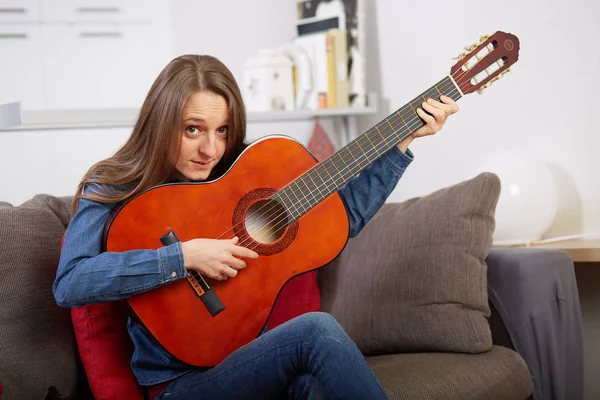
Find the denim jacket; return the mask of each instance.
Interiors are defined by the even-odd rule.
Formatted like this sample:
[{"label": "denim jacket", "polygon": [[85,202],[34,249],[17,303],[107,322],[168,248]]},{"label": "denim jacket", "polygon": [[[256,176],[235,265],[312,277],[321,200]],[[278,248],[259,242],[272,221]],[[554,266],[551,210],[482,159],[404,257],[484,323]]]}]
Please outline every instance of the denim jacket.
[{"label": "denim jacket", "polygon": [[[78,210],[72,218],[68,227],[53,288],[55,298],[60,307],[79,307],[92,303],[99,303],[124,299],[134,295],[186,277],[188,273],[184,266],[182,248],[179,242],[153,250],[137,250],[122,252],[102,252],[102,242],[104,226],[112,210],[120,204],[116,203],[110,204],[81,199]],[[355,237],[379,209],[396,186],[407,166],[411,163],[413,156],[409,150],[405,153],[394,147],[339,190],[340,194],[349,216],[350,237]],[[147,386],[164,382],[179,377],[194,367],[180,361],[168,353],[151,335],[144,326],[128,318],[128,331],[135,347],[130,366],[140,385]]]}]

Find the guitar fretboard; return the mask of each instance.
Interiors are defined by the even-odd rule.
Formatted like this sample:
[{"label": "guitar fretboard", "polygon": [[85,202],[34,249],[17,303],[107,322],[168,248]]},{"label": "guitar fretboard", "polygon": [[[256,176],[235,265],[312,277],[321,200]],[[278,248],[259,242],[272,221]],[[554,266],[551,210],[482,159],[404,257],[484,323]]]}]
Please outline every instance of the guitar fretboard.
[{"label": "guitar fretboard", "polygon": [[273,195],[272,199],[277,200],[286,210],[288,217],[288,224],[296,220],[309,211],[334,192],[338,190],[376,160],[425,124],[415,111],[422,106],[422,102],[429,98],[439,99],[442,94],[456,101],[463,96],[450,75],[446,77],[377,124],[331,156],[324,160]]}]

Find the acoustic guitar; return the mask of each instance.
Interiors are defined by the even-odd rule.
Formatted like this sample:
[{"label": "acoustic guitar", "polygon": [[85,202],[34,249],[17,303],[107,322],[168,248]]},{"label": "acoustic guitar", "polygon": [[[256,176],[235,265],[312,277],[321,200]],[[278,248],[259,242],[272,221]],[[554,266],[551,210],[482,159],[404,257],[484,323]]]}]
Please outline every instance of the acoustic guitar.
[{"label": "acoustic guitar", "polygon": [[259,253],[257,260],[247,259],[247,266],[235,278],[224,281],[213,281],[192,270],[189,277],[129,298],[127,302],[137,318],[166,350],[182,361],[197,366],[208,367],[216,365],[232,352],[259,336],[267,321],[282,287],[294,276],[319,268],[333,260],[344,248],[348,238],[349,226],[346,210],[337,191],[379,157],[425,124],[415,112],[424,99],[446,95],[456,101],[467,94],[483,90],[506,73],[518,59],[519,41],[515,35],[499,31],[490,36],[484,36],[460,56],[448,75],[325,160],[319,163],[303,145],[291,138],[283,136],[270,136],[251,143],[222,177],[211,182],[166,184],[153,187],[124,203],[110,218],[105,228],[104,247],[106,251],[119,252],[137,249],[155,249],[175,242],[201,238],[217,238],[228,239],[238,235],[240,244]]}]

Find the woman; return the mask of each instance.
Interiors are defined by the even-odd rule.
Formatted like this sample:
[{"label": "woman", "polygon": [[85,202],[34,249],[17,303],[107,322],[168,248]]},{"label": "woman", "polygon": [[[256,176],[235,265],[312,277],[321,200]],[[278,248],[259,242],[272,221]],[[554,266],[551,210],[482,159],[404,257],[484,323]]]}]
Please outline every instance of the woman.
[{"label": "woman", "polygon": [[[68,228],[53,289],[58,304],[63,307],[74,307],[122,299],[186,277],[191,269],[217,280],[232,279],[246,265],[243,259],[259,257],[254,251],[237,245],[237,238],[222,240],[199,238],[162,247],[157,250],[141,250],[122,252],[101,252],[103,229],[109,215],[117,205],[153,186],[167,182],[210,180],[223,174],[245,147],[245,112],[239,89],[230,71],[218,60],[210,56],[186,55],[175,59],[166,66],[150,89],[130,138],[113,156],[92,166],[82,179],[73,202],[73,217]],[[204,398],[232,399],[275,398],[381,399],[387,398],[357,347],[333,318],[324,313],[309,313],[296,318],[260,336],[249,344],[239,349],[213,368],[196,368],[173,358],[141,325],[129,319],[128,331],[134,345],[131,368],[140,385],[146,388],[149,397],[181,399]],[[378,160],[340,190],[350,221],[350,235],[355,236],[382,205],[413,157],[407,147],[415,137],[436,133],[443,126],[447,116],[457,111],[457,106],[451,99],[442,98],[442,102],[430,100],[422,106],[430,115],[419,109],[419,114],[427,124]]]}]

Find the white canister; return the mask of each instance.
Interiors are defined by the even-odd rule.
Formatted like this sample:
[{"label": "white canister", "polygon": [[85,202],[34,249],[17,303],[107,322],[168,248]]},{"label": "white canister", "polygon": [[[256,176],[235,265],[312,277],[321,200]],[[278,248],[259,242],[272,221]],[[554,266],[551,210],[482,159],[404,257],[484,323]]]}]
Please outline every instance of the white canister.
[{"label": "white canister", "polygon": [[243,64],[244,74],[244,81],[243,92],[246,109],[252,111],[294,110],[294,102],[293,77],[292,75],[293,63],[285,54],[277,51],[264,49],[266,50],[260,50],[258,56],[249,59]]}]

